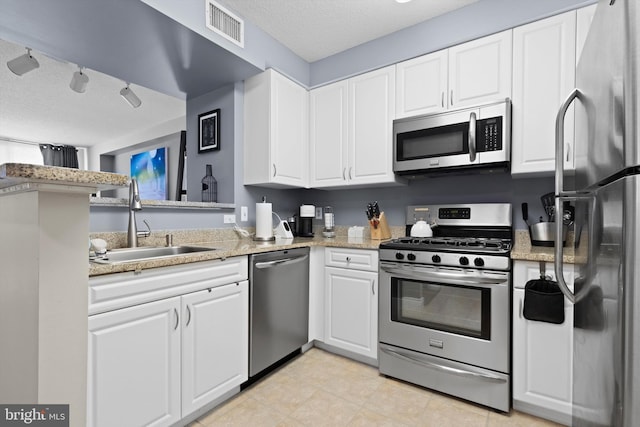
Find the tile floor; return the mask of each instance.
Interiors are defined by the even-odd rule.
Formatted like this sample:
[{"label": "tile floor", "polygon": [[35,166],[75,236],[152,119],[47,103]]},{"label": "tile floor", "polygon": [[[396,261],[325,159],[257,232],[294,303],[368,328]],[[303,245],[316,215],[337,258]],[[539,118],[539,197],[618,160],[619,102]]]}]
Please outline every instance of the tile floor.
[{"label": "tile floor", "polygon": [[376,368],[319,349],[313,348],[308,351],[189,425],[191,427],[216,426],[254,426],[258,427],[281,426],[420,426],[456,427],[477,426],[487,427],[508,426],[550,427],[559,425],[551,422],[513,411],[508,416],[486,408],[379,375]]}]

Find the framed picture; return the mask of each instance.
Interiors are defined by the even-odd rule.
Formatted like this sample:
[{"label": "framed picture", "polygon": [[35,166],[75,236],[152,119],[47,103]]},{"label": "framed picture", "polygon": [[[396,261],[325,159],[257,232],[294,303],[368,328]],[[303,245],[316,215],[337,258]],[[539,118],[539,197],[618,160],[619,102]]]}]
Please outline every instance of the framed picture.
[{"label": "framed picture", "polygon": [[199,139],[198,152],[200,153],[211,150],[220,150],[220,108],[212,111],[198,115],[199,129]]},{"label": "framed picture", "polygon": [[130,161],[131,177],[137,180],[141,199],[154,200],[167,200],[168,195],[167,162],[167,147],[162,147],[132,155]]}]

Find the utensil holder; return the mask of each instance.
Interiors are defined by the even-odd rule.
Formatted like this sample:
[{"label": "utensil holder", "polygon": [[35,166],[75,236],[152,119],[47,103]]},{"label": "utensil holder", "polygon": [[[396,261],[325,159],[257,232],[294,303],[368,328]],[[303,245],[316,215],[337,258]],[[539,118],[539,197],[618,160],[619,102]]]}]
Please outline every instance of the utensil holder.
[{"label": "utensil holder", "polygon": [[371,219],[370,223],[371,239],[374,240],[385,240],[391,238],[391,232],[387,221],[384,212],[381,212],[379,218],[379,222],[375,228],[373,224]]}]

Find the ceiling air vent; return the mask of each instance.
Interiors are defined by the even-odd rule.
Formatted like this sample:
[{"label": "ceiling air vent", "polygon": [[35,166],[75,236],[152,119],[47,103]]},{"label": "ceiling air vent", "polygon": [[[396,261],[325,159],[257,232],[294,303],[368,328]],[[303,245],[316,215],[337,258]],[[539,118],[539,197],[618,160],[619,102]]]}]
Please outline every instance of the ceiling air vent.
[{"label": "ceiling air vent", "polygon": [[244,46],[244,25],[243,20],[234,15],[218,3],[212,0],[206,0],[206,26],[213,31],[243,48]]}]

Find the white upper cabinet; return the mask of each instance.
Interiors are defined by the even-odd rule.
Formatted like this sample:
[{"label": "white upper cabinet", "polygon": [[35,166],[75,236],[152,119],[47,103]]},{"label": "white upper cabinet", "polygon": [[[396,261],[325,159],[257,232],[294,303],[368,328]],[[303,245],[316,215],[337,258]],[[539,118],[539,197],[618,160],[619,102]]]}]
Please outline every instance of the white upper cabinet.
[{"label": "white upper cabinet", "polygon": [[511,97],[512,31],[509,30],[396,64],[397,81],[396,118],[440,112],[448,109],[480,104]]},{"label": "white upper cabinet", "polygon": [[510,97],[511,93],[512,35],[512,30],[506,31],[458,45],[449,49],[449,108],[456,108],[498,100]]},{"label": "white upper cabinet", "polygon": [[437,112],[444,110],[448,104],[448,50],[442,50],[396,64],[397,87],[396,94],[396,117],[400,118]]},{"label": "white upper cabinet", "polygon": [[[575,70],[597,5],[587,7],[555,16],[513,29],[514,43],[512,129],[512,175],[553,175],[555,168],[555,120],[558,109],[575,85]],[[565,115],[563,158],[563,169],[568,170],[574,169],[574,141],[575,135],[574,109],[572,104]]]},{"label": "white upper cabinet", "polygon": [[[576,12],[572,11],[519,27],[514,29],[514,49],[512,123],[512,174],[533,174],[552,173],[555,168],[555,119],[558,109],[575,84],[575,56]],[[574,126],[573,109],[567,113],[565,124],[565,138],[566,144],[563,157],[566,169],[573,169],[573,133]]]},{"label": "white upper cabinet", "polygon": [[392,143],[392,123],[395,113],[395,66],[389,66],[336,83],[312,90],[310,96],[310,186],[316,188],[357,185],[378,185],[404,183],[402,179],[395,176],[392,167],[393,160]]},{"label": "white upper cabinet", "polygon": [[347,184],[348,160],[348,90],[349,86],[348,81],[344,80],[325,86],[310,91],[310,187],[342,186]]},{"label": "white upper cabinet", "polygon": [[265,72],[245,80],[244,94],[244,184],[278,188],[295,187],[306,187],[308,180],[308,90],[273,70],[268,68]]}]

